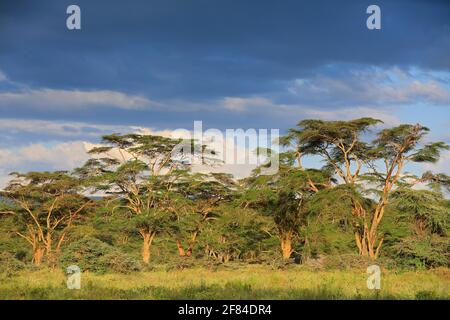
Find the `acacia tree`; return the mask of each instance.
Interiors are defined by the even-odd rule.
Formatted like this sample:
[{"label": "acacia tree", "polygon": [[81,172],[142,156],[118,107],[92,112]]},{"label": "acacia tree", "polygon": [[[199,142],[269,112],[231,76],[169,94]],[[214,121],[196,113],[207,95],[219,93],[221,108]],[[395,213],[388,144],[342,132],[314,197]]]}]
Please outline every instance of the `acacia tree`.
[{"label": "acacia tree", "polygon": [[258,254],[264,250],[265,246],[265,241],[271,238],[271,232],[273,228],[270,218],[264,216],[251,209],[244,209],[236,210],[235,204],[224,203],[216,210],[220,211],[220,216],[211,224],[206,225],[203,229],[201,242],[203,242],[206,255],[210,258],[222,263],[226,263],[233,260],[246,259],[253,259],[257,258]]},{"label": "acacia tree", "polygon": [[[178,224],[176,240],[179,256],[191,257],[194,247],[200,234],[207,225],[217,219],[220,215],[217,208],[221,203],[229,201],[233,199],[236,188],[236,183],[230,174],[216,173],[205,174],[199,173],[191,173],[187,172],[182,179],[178,180],[175,189],[179,196],[178,201],[174,201],[177,207],[179,226]],[[186,242],[187,249],[184,248],[183,242]],[[187,237],[187,242],[181,239]]]},{"label": "acacia tree", "polygon": [[435,189],[429,188],[412,188],[410,184],[401,185],[392,192],[389,200],[389,204],[386,208],[385,220],[381,226],[385,234],[385,247],[384,252],[395,258],[402,266],[413,267],[426,268],[443,266],[448,267],[450,263],[450,242],[448,237],[450,229],[450,201],[443,196],[442,188]]},{"label": "acacia tree", "polygon": [[403,170],[409,162],[436,162],[439,158],[440,152],[448,147],[445,143],[439,142],[422,145],[422,140],[429,129],[418,124],[414,125],[406,124],[391,128],[381,130],[372,142],[363,141],[370,129],[382,121],[370,118],[362,118],[357,120],[344,121],[303,120],[298,123],[298,128],[291,131],[290,139],[295,139],[299,152],[303,155],[313,155],[320,156],[325,163],[325,169],[331,169],[340,178],[340,182],[351,187],[362,187],[364,191],[369,191],[368,185],[375,185],[376,204],[368,209],[354,197],[352,201],[352,213],[354,225],[355,241],[358,248],[359,254],[375,259],[379,256],[384,239],[378,232],[390,194],[400,183],[415,183],[419,181],[432,180],[435,175],[420,178],[408,176],[409,182],[403,175]]},{"label": "acacia tree", "polygon": [[256,169],[251,177],[244,180],[244,184],[245,190],[240,200],[241,206],[245,208],[249,207],[258,208],[267,214],[272,216],[277,227],[278,235],[280,242],[282,257],[286,260],[290,258],[293,252],[293,241],[300,236],[299,232],[301,228],[306,222],[307,217],[309,213],[307,207],[308,203],[314,194],[325,188],[331,187],[332,181],[332,177],[329,171],[326,170],[304,169],[298,161],[298,153],[296,149],[294,152],[286,152],[280,155],[280,164],[278,172],[272,175],[263,175],[260,167]]},{"label": "acacia tree", "polygon": [[[178,179],[183,176],[190,167],[192,157],[197,155],[192,153],[197,147],[192,140],[175,139],[151,135],[126,134],[126,135],[113,134],[102,137],[103,146],[97,147],[89,151],[94,157],[75,172],[87,180],[89,184],[96,192],[101,191],[115,195],[119,203],[113,210],[121,208],[126,210],[142,238],[142,259],[144,263],[148,264],[150,260],[150,251],[153,240],[158,233],[170,231],[176,218],[177,210],[173,201],[173,197]],[[203,153],[206,148],[202,148]]]},{"label": "acacia tree", "polygon": [[40,265],[44,257],[50,263],[54,262],[55,254],[59,253],[70,228],[92,202],[87,198],[79,193],[80,189],[80,180],[64,172],[30,172],[25,174],[13,173],[14,178],[0,195],[7,200],[11,208],[3,213],[15,215],[18,228],[15,233],[30,244],[32,252],[32,262],[36,265]]}]

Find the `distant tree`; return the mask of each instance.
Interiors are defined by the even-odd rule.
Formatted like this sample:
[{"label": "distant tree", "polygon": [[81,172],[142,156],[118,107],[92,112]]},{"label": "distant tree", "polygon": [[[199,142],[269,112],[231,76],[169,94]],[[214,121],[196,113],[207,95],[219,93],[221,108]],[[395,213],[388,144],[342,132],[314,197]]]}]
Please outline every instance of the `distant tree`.
[{"label": "distant tree", "polygon": [[32,260],[34,264],[40,265],[44,257],[50,262],[54,262],[54,255],[59,253],[70,228],[80,217],[93,202],[79,193],[81,189],[80,180],[64,172],[30,172],[25,174],[13,173],[15,179],[11,180],[6,188],[0,194],[9,203],[10,209],[2,212],[14,215],[16,219],[17,228],[14,232],[28,242],[32,250]]},{"label": "distant tree", "polygon": [[[403,170],[409,162],[436,162],[439,158],[440,152],[449,148],[446,144],[441,142],[422,144],[423,138],[429,129],[418,124],[414,125],[406,124],[391,128],[381,130],[372,142],[363,141],[367,137],[370,129],[382,121],[368,117],[349,121],[338,121],[304,120],[299,122],[297,129],[291,130],[287,140],[295,141],[298,154],[320,156],[325,163],[324,169],[332,169],[341,182],[353,188],[365,191],[372,191],[377,199],[375,204],[369,208],[365,207],[357,198],[352,197],[352,212],[356,244],[361,255],[376,259],[379,255],[384,239],[383,235],[378,232],[391,192],[402,183],[410,183],[431,181],[444,176],[430,174],[421,178],[412,176],[404,177]],[[372,185],[376,187],[371,189]]]}]

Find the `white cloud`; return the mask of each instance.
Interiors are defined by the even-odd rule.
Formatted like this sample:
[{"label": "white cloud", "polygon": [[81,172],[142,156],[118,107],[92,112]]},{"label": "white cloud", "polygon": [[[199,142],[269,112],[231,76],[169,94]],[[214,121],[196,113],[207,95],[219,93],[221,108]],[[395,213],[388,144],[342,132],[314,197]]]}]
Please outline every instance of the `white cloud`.
[{"label": "white cloud", "polygon": [[322,73],[310,78],[294,80],[287,90],[303,103],[333,106],[343,106],[360,105],[373,106],[406,104],[423,102],[441,105],[445,105],[450,103],[450,91],[447,85],[443,81],[426,72],[421,71],[417,71],[413,74],[397,68],[383,69],[375,68],[364,70],[350,70],[349,72],[329,75]]},{"label": "white cloud", "polygon": [[50,168],[60,170],[73,168],[88,157],[86,153],[87,150],[85,141],[76,141],[74,142],[66,142],[49,145],[39,144],[31,144],[31,145],[19,148],[5,149],[0,149],[0,166],[3,168],[7,167],[16,168],[32,163],[44,164],[49,166]]},{"label": "white cloud", "polygon": [[56,136],[62,136],[73,137],[90,134],[98,136],[99,132],[107,131],[112,132],[111,130],[116,129],[118,126],[99,125],[77,122],[54,121],[40,120],[9,119],[8,119],[0,119],[0,130],[2,135],[23,133],[42,134]]},{"label": "white cloud", "polygon": [[357,106],[345,108],[318,108],[310,105],[292,104],[279,104],[267,98],[254,96],[248,98],[232,97],[228,97],[222,100],[220,105],[229,110],[240,112],[254,112],[256,111],[260,114],[264,113],[269,114],[273,117],[287,118],[287,120],[309,118],[316,118],[326,120],[349,120],[364,117],[372,117],[382,120],[387,125],[397,125],[401,122],[393,113],[392,108],[371,107],[363,106]]},{"label": "white cloud", "polygon": [[39,135],[47,135],[56,137],[75,138],[82,138],[84,139],[93,138],[97,139],[106,134],[117,133],[128,133],[133,132],[145,134],[151,134],[168,135],[172,130],[163,130],[159,131],[139,126],[127,125],[111,125],[80,122],[60,121],[40,120],[32,119],[28,120],[22,119],[0,119],[0,133],[4,139],[9,136],[13,136],[21,133]]},{"label": "white cloud", "polygon": [[149,108],[153,106],[159,106],[159,104],[150,100],[145,97],[136,95],[129,95],[121,92],[106,90],[92,91],[70,90],[59,90],[47,89],[31,90],[29,89],[16,92],[4,92],[0,93],[0,106],[9,107],[16,106],[26,108],[36,108],[42,110],[50,110],[70,108],[73,109],[84,109],[90,107],[111,107],[129,110],[136,110]]},{"label": "white cloud", "polygon": [[442,173],[449,174],[450,176],[450,151],[445,151],[447,152],[442,153],[441,157],[437,163],[427,163],[423,164],[424,170],[429,170],[435,173]]},{"label": "white cloud", "polygon": [[239,97],[225,97],[222,102],[223,107],[226,109],[236,111],[243,111],[249,108],[250,107],[268,107],[273,106],[273,103],[269,99],[260,97],[241,98]]},{"label": "white cloud", "polygon": [[38,144],[34,144],[20,148],[6,149],[0,149],[0,189],[9,179],[8,174],[13,171],[46,170],[70,170],[84,163],[90,156],[87,154],[88,146],[84,141],[76,141],[74,142],[67,142],[50,145]]}]

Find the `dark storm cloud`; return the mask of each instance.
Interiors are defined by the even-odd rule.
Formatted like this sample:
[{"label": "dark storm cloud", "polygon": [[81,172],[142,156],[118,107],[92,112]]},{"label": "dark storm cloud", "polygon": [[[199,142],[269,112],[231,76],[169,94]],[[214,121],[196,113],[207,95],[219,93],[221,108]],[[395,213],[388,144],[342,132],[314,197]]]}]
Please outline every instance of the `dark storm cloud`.
[{"label": "dark storm cloud", "polygon": [[[155,99],[176,98],[205,100],[209,98],[274,92],[284,87],[287,81],[300,77],[308,77],[321,65],[333,63],[411,66],[444,70],[450,70],[450,3],[442,1],[375,1],[382,9],[382,31],[370,31],[365,27],[366,7],[374,1],[208,1],[204,0],[124,1],[21,1],[3,0],[0,5],[0,69],[12,79],[36,87],[95,89],[106,89],[145,94]],[[82,31],[68,31],[65,27],[66,7],[73,3],[80,5],[82,12]]]}]

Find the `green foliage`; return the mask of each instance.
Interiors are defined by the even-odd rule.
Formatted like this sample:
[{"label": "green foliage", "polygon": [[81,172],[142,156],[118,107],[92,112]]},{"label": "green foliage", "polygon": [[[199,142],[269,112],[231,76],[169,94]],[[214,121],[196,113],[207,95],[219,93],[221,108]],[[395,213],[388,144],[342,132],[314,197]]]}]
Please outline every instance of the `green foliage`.
[{"label": "green foliage", "polygon": [[450,225],[450,210],[449,201],[445,199],[441,193],[435,192],[428,190],[415,190],[407,188],[395,191],[392,195],[392,201],[391,205],[408,217],[409,221],[413,224],[414,230],[419,236],[428,233],[438,234],[439,235],[444,236],[448,234]]},{"label": "green foliage", "polygon": [[345,224],[345,220],[341,220],[337,219],[333,221],[322,222],[321,217],[311,217],[306,225],[301,229],[301,233],[305,240],[304,240],[300,249],[300,253],[303,261],[309,258],[316,258],[325,255],[333,255],[354,252],[354,236],[350,227]]},{"label": "green foliage", "polygon": [[[339,142],[344,144],[347,147],[351,145],[356,137],[367,131],[373,126],[382,122],[381,120],[369,118],[361,118],[356,120],[346,121],[337,121],[307,120],[303,120],[298,123],[299,130],[295,130],[291,131],[291,135],[298,140],[301,149],[304,154],[313,154],[322,153],[330,147],[329,153],[339,162],[342,160],[339,157],[340,152],[337,146],[336,146]],[[355,146],[355,152],[361,154],[366,150],[366,146],[363,142],[358,141]]]},{"label": "green foliage", "polygon": [[252,259],[256,259],[260,253],[266,249],[266,241],[270,239],[270,225],[269,220],[248,209],[242,209],[237,211],[232,208],[224,208],[222,215],[212,224],[204,230],[204,236],[202,242],[208,256],[222,262],[227,262],[231,260]]},{"label": "green foliage", "polygon": [[390,250],[391,255],[397,261],[399,265],[412,268],[425,268],[450,267],[450,239],[437,236],[428,236],[430,237],[419,238],[413,237],[400,239],[400,241],[394,244]]},{"label": "green foliage", "polygon": [[17,259],[14,255],[8,252],[4,251],[0,253],[0,273],[4,273],[9,274],[25,269],[26,265],[21,261]]},{"label": "green foliage", "polygon": [[[428,172],[415,176],[401,171],[410,162],[436,162],[447,145],[441,142],[421,143],[429,129],[418,124],[405,124],[371,133],[381,121],[370,117],[346,121],[303,120],[279,140],[284,148],[279,155],[279,172],[266,175],[266,164],[255,169],[250,177],[240,180],[223,173],[205,174],[191,171],[191,157],[200,156],[204,164],[211,164],[212,158],[185,151],[200,150],[215,154],[194,141],[139,134],[112,134],[103,137],[102,145],[91,150],[92,158],[72,173],[62,171],[15,173],[7,188],[0,192],[0,261],[6,271],[20,269],[25,261],[31,261],[35,254],[30,248],[54,252],[63,268],[73,264],[96,273],[114,272],[127,273],[141,269],[136,257],[145,250],[152,259],[150,268],[182,269],[203,266],[239,267],[247,263],[266,263],[286,268],[294,261],[326,268],[354,268],[363,266],[368,260],[355,255],[358,243],[354,238],[382,240],[381,261],[390,266],[424,268],[449,267],[450,202],[441,191],[450,185],[450,178],[445,174]],[[303,156],[319,156],[325,165],[320,169],[305,168],[302,163]],[[99,192],[106,197],[85,197],[90,192]],[[376,222],[375,231],[370,231],[376,213],[380,219]],[[425,191],[412,188],[419,183],[426,185]],[[49,251],[46,242],[48,232],[52,238]]]},{"label": "green foliage", "polygon": [[82,271],[88,271],[100,273],[110,272],[127,273],[140,270],[140,265],[134,258],[126,254],[122,253],[113,247],[95,238],[89,237],[85,237],[81,239],[73,242],[69,245],[60,259],[60,263],[64,269],[71,265],[78,265]]}]

